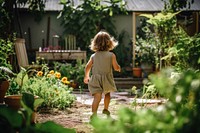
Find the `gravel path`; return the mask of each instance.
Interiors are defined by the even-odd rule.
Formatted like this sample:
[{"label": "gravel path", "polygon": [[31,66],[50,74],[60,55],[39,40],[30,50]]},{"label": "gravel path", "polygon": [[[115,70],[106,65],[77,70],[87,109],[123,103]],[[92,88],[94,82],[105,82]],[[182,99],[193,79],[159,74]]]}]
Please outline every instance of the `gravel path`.
[{"label": "gravel path", "polygon": [[[77,133],[91,133],[93,130],[92,126],[89,123],[89,119],[91,114],[91,106],[93,98],[89,93],[90,92],[85,92],[81,94],[77,92],[73,93],[76,95],[77,99],[73,105],[72,106],[72,107],[65,110],[50,109],[50,110],[45,109],[41,110],[40,111],[37,116],[38,123],[39,122],[44,122],[50,120],[55,122],[65,127],[70,128],[75,128]],[[119,92],[111,94],[111,99],[112,97],[110,104],[109,109],[111,113],[111,117],[115,119],[117,119],[117,112],[121,107],[135,108],[131,103],[133,102],[134,98],[135,97],[131,96],[126,92]],[[103,96],[97,113],[99,117],[104,118],[107,116],[101,113],[103,109]],[[153,103],[159,103],[163,101],[159,100],[152,100],[150,101],[145,101],[145,102]],[[137,98],[137,103],[144,102],[144,101],[144,100],[138,99]],[[140,108],[139,106],[136,108]]]}]

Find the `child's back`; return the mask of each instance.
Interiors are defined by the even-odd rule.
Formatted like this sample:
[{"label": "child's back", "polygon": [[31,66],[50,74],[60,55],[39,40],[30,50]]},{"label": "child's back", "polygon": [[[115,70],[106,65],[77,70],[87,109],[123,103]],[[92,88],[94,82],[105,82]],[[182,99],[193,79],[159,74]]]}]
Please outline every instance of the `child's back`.
[{"label": "child's back", "polygon": [[107,51],[99,51],[95,53],[93,57],[93,61],[94,61],[93,63],[92,74],[104,74],[111,73],[112,71],[112,53]]},{"label": "child's back", "polygon": [[114,82],[112,70],[112,57],[113,53],[106,51],[99,51],[94,54],[93,53],[92,60],[93,60],[92,75],[90,81],[88,85],[89,90],[93,93],[92,94],[96,93],[96,90],[98,93],[99,89],[98,91],[95,89],[93,88],[102,88],[104,94],[107,94],[105,93],[116,91],[116,87]]}]

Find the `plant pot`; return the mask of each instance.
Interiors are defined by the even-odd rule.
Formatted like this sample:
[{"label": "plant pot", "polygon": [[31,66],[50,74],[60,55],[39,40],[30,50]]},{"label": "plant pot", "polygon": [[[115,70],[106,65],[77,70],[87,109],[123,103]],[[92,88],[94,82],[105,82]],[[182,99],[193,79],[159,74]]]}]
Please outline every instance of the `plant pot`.
[{"label": "plant pot", "polygon": [[6,81],[1,81],[0,84],[0,103],[3,103],[4,101],[4,97],[9,87],[9,82],[5,80]]},{"label": "plant pot", "polygon": [[78,83],[77,83],[73,81],[73,82],[70,83],[70,87],[74,88],[74,89],[78,88]]},{"label": "plant pot", "polygon": [[20,101],[22,97],[22,95],[9,95],[4,97],[5,104],[9,105],[7,106],[15,110],[19,110],[21,108],[21,104]]},{"label": "plant pot", "polygon": [[[5,104],[7,104],[11,109],[18,110],[22,107],[21,105],[21,101],[22,95],[8,95],[10,96],[5,96],[4,98]],[[31,116],[31,123],[36,123],[37,119],[36,121],[37,117],[37,113],[36,110],[38,109],[34,109],[34,110]],[[40,98],[38,96],[34,96],[35,99]]]},{"label": "plant pot", "polygon": [[145,78],[147,78],[149,74],[153,73],[153,64],[145,63],[141,63],[142,72],[143,74],[141,75]]},{"label": "plant pot", "polygon": [[140,78],[142,77],[142,69],[140,67],[136,67],[134,68],[133,69],[133,77]]}]

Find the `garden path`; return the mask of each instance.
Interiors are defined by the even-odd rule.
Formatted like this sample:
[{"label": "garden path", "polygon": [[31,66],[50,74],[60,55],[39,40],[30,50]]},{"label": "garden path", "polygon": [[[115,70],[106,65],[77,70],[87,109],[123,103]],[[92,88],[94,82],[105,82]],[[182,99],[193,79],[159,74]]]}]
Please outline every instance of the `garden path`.
[{"label": "garden path", "polygon": [[[65,110],[49,109],[51,110],[41,110],[39,113],[37,118],[38,122],[44,122],[50,120],[55,122],[65,127],[70,128],[75,128],[77,133],[91,133],[93,130],[92,126],[89,123],[89,119],[91,114],[91,106],[93,98],[89,93],[90,92],[84,92],[82,93],[78,92],[74,92],[74,95],[76,95],[77,99],[73,105],[72,106],[72,107]],[[139,108],[141,107],[139,106],[133,106],[132,102],[134,101],[134,96],[132,96],[127,92],[116,92],[111,94],[112,99],[111,100],[110,104],[109,109],[111,113],[111,117],[114,119],[117,119],[117,113],[120,108],[126,107],[134,109]],[[103,96],[97,112],[97,113],[100,118],[106,118],[106,115],[102,114],[101,112],[103,109]],[[151,101],[144,101],[152,104],[162,102],[161,100],[149,100]],[[137,103],[141,103],[141,99],[137,99],[136,101]]]}]

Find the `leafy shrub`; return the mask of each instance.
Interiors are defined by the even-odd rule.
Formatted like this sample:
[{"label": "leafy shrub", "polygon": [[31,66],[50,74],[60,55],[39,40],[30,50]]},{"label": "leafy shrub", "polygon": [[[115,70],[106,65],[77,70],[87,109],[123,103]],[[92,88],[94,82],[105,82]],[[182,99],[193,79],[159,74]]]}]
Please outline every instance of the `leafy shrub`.
[{"label": "leafy shrub", "polygon": [[74,66],[71,64],[67,63],[65,64],[57,62],[54,63],[54,69],[55,71],[59,71],[62,75],[68,77],[71,81],[69,82],[73,83],[71,82],[77,83],[78,86],[76,87],[80,87],[78,88],[82,89],[86,88],[86,83],[85,85],[83,81],[84,77],[84,74],[85,64],[83,64],[81,60],[77,60],[75,66]]},{"label": "leafy shrub", "polygon": [[45,133],[43,132],[53,133],[57,132],[64,133],[75,133],[75,131],[74,129],[66,128],[52,121],[48,121],[43,123],[37,123],[33,124],[31,121],[33,112],[35,107],[40,105],[43,101],[42,99],[34,99],[34,97],[32,94],[24,93],[23,93],[21,101],[23,109],[18,110],[14,110],[5,106],[0,106],[0,131],[3,133],[14,133],[18,132],[19,133]]},{"label": "leafy shrub", "polygon": [[[152,132],[163,133],[161,132],[170,133],[185,133],[192,132],[196,133],[200,131],[198,124],[200,121],[200,115],[199,111],[200,105],[200,71],[189,70],[184,72],[179,75],[170,75],[174,71],[163,71],[158,75],[152,75],[150,78],[152,83],[154,83],[156,88],[158,89],[159,93],[164,94],[168,100],[165,104],[161,105],[156,108],[150,109],[146,109],[144,108],[140,110],[136,111],[126,108],[119,110],[118,120],[96,118],[92,123],[97,133],[103,132],[116,133],[116,132],[121,133],[129,133],[127,132],[142,133],[146,132],[150,133]],[[174,78],[173,76],[178,76]]]},{"label": "leafy shrub", "polygon": [[12,67],[9,61],[8,60],[9,57],[14,53],[13,46],[14,46],[13,42],[12,42],[9,40],[4,40],[0,38],[0,54],[1,52],[0,61],[0,68],[1,66],[0,73],[0,80],[3,79],[7,79],[9,78],[9,74],[6,70],[5,72],[5,68],[7,70],[12,70]]},{"label": "leafy shrub", "polygon": [[[22,88],[22,92],[29,92],[40,97],[40,98],[44,99],[44,101],[42,105],[44,107],[49,107],[63,109],[70,106],[74,102],[75,98],[75,96],[71,94],[71,93],[73,89],[69,85],[70,82],[67,79],[67,77],[62,77],[61,79],[61,74],[58,72],[54,72],[53,70],[49,71],[47,68],[42,71],[38,71],[36,75],[32,77],[25,83],[24,84]],[[43,72],[44,70],[44,74]]]}]

